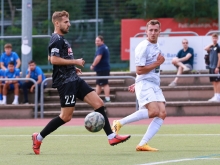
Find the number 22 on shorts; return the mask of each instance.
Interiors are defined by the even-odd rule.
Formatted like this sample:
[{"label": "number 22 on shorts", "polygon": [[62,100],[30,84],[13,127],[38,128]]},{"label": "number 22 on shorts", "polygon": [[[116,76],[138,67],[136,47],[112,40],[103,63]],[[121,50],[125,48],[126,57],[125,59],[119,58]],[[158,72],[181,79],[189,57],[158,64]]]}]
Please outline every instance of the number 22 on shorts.
[{"label": "number 22 on shorts", "polygon": [[66,99],[65,104],[66,105],[74,104],[75,102],[74,98],[76,97],[73,95],[65,95],[65,101]]}]

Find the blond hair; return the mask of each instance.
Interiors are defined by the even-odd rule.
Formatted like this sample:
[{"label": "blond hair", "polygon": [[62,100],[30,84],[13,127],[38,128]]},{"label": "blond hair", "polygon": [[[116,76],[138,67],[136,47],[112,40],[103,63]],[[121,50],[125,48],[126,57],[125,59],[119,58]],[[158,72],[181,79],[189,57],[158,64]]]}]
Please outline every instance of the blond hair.
[{"label": "blond hair", "polygon": [[146,27],[147,29],[149,25],[154,25],[158,24],[160,29],[161,25],[161,23],[157,20],[149,20],[151,21],[147,22]]}]

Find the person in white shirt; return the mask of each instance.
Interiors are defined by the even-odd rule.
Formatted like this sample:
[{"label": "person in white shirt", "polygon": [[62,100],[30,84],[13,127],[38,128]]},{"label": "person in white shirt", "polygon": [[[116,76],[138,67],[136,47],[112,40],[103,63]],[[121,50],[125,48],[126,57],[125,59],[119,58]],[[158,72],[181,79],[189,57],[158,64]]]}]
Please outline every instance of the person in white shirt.
[{"label": "person in white shirt", "polygon": [[150,124],[140,143],[136,146],[136,151],[157,151],[158,149],[150,147],[148,144],[149,140],[157,133],[163,123],[166,116],[165,103],[166,102],[164,96],[160,87],[160,66],[165,60],[162,54],[157,42],[161,29],[161,25],[159,21],[155,20],[151,20],[146,24],[146,29],[147,39],[138,44],[135,50],[135,59],[136,71],[137,77],[134,85],[129,86],[128,90],[131,92],[135,92],[139,105],[139,110],[128,116],[120,120],[113,121],[112,130],[117,134],[121,127],[126,124],[144,119],[154,118]]}]

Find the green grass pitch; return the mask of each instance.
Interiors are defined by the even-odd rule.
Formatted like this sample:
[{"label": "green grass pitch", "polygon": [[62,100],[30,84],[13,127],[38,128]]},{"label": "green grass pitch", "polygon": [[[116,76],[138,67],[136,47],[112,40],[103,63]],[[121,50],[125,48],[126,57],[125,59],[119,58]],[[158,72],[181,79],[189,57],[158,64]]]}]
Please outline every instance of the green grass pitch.
[{"label": "green grass pitch", "polygon": [[147,128],[145,125],[129,125],[125,126],[121,129],[120,134],[131,134],[131,138],[127,142],[114,146],[110,146],[103,131],[96,133],[90,133],[82,126],[65,126],[61,127],[56,131],[43,140],[41,151],[41,155],[33,155],[32,148],[31,133],[40,131],[43,127],[4,127],[0,128],[0,165],[141,165],[156,164],[189,165],[195,165],[220,164],[220,129],[219,125],[209,125],[163,125],[161,129],[155,137],[150,141],[149,145],[160,150],[157,152],[136,152],[135,148],[141,139]]}]

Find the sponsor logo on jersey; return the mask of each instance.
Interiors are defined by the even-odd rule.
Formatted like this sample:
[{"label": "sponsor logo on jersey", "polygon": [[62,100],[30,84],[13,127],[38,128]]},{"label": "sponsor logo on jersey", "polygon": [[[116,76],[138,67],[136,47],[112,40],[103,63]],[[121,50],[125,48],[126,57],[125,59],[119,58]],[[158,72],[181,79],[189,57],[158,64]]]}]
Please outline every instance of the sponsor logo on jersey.
[{"label": "sponsor logo on jersey", "polygon": [[51,51],[51,53],[59,53],[59,49],[55,48],[52,48]]}]

